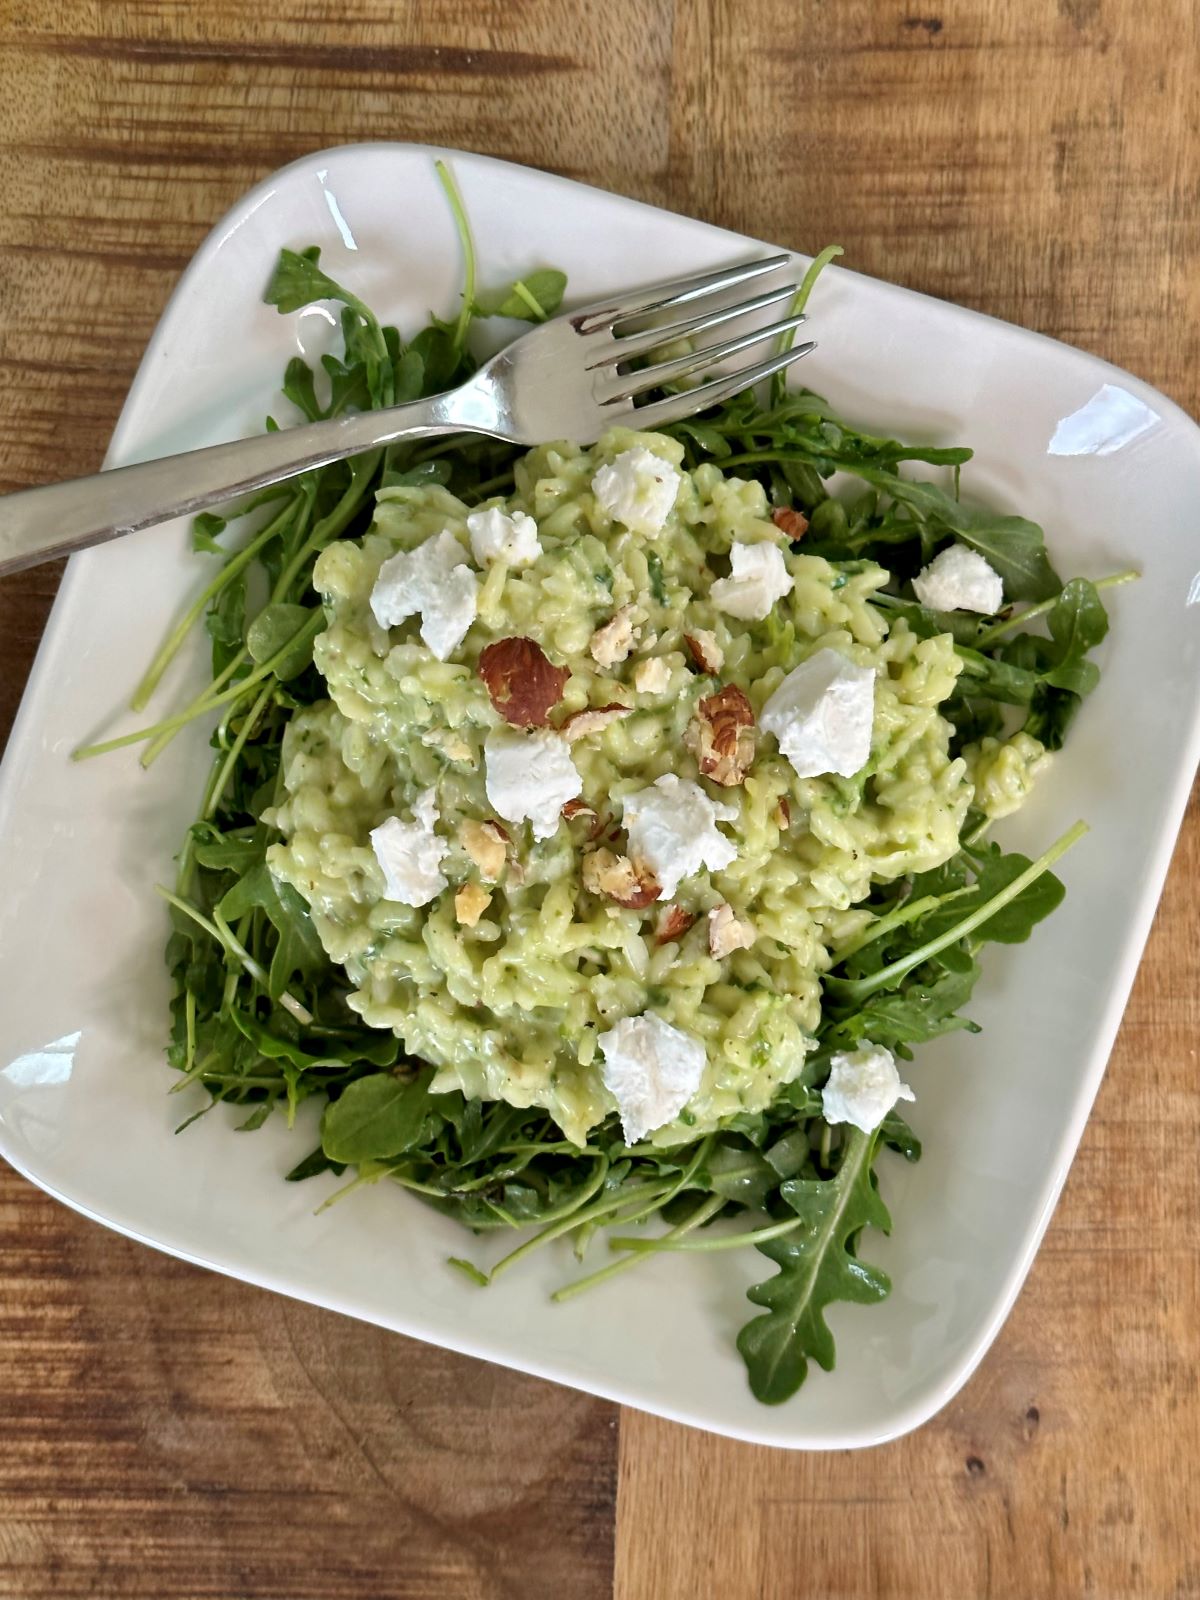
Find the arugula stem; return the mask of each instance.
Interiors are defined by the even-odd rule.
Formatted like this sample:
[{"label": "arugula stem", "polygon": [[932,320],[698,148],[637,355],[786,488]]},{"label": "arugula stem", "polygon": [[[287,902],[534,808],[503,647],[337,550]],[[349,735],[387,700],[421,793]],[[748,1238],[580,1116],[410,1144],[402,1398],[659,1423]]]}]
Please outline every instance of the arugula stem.
[{"label": "arugula stem", "polygon": [[[212,919],[208,918],[195,906],[161,885],[155,884],[154,889],[162,898],[205,930],[230,955],[240,961],[250,975],[269,993],[269,980],[267,972],[244,947],[218,912],[214,911]],[[306,1025],[312,1021],[312,1013],[286,991],[280,998],[280,1002],[297,1020]]]},{"label": "arugula stem", "polygon": [[825,983],[839,1001],[856,1004],[881,989],[891,988],[911,970],[963,938],[1013,900],[1042,875],[1089,830],[1082,820],[1075,823],[1040,857],[1003,889],[957,924],[891,964],[861,979],[853,980],[826,977]]},{"label": "arugula stem", "polygon": [[459,189],[451,172],[444,162],[438,160],[434,165],[451,209],[464,258],[464,284],[461,307],[455,326],[453,342],[456,355],[461,355],[473,313],[476,288],[476,257],[469,222]]},{"label": "arugula stem", "polygon": [[318,611],[304,624],[270,657],[234,686],[214,696],[201,697],[183,712],[153,725],[107,741],[78,749],[72,753],[72,760],[80,761],[149,739],[166,731],[178,729],[195,718],[239,697],[248,689],[272,674],[277,666],[302,643],[315,636],[324,624],[324,614]]},{"label": "arugula stem", "polygon": [[857,937],[834,952],[833,965],[838,965],[877,939],[939,907],[972,892],[974,887],[968,885],[940,896],[934,895],[924,896],[909,902],[884,915],[871,924]]},{"label": "arugula stem", "polygon": [[275,692],[275,687],[269,680],[263,687],[243,720],[242,725],[219,769],[206,800],[200,820],[209,820],[213,817],[229,783],[242,752],[266,705]]},{"label": "arugula stem", "polygon": [[186,1047],[184,1070],[185,1075],[190,1074],[195,1057],[196,1039],[196,1000],[194,991],[189,988],[185,994],[185,1013]]},{"label": "arugula stem", "polygon": [[[824,268],[834,259],[844,254],[843,246],[834,244],[824,248],[810,263],[789,309],[789,315],[795,316],[803,312],[817,280]],[[773,375],[771,385],[771,401],[774,406],[780,403],[786,390],[786,375],[782,371]],[[778,335],[777,351],[780,355],[790,348],[794,342],[796,329]]]},{"label": "arugula stem", "polygon": [[[644,1252],[631,1252],[584,1277],[576,1280],[553,1292],[550,1298],[556,1303],[562,1303],[644,1261]],[[662,1237],[668,1240],[681,1238],[720,1213],[727,1202],[723,1195],[710,1195],[684,1220]]]},{"label": "arugula stem", "polygon": [[539,321],[546,321],[547,314],[543,307],[524,282],[518,279],[513,284],[513,291],[528,307]]},{"label": "arugula stem", "polygon": [[[195,708],[208,699],[214,691],[222,688],[238,669],[251,659],[244,645],[194,701],[190,703],[190,708]],[[147,770],[182,729],[182,725],[161,734],[151,741],[139,759],[140,765]],[[196,709],[193,714],[201,714]]]},{"label": "arugula stem", "polygon": [[178,652],[190,632],[216,595],[254,559],[262,548],[283,529],[294,514],[299,497],[293,497],[281,513],[271,521],[239,552],[229,559],[175,625],[162,644],[131,697],[130,708],[136,712],[144,709],[167,668]]},{"label": "arugula stem", "polygon": [[629,1236],[614,1237],[609,1240],[610,1249],[628,1251],[641,1255],[670,1251],[675,1252],[709,1252],[722,1251],[765,1242],[788,1233],[801,1226],[803,1218],[793,1217],[757,1229],[698,1240],[690,1239],[672,1240],[669,1235],[646,1239]]},{"label": "arugula stem", "polygon": [[311,556],[340,534],[361,502],[383,455],[383,450],[376,450],[351,459],[351,482],[333,509],[316,524],[308,539],[303,542],[277,581],[271,595],[271,604],[286,596],[299,573]]},{"label": "arugula stem", "polygon": [[[502,1271],[515,1264],[533,1251],[589,1221],[628,1206],[634,1199],[634,1195],[620,1191],[588,1206],[584,1202],[602,1186],[608,1170],[608,1157],[601,1157],[596,1175],[579,1201],[566,1215],[542,1230],[511,1252],[493,1267],[488,1275],[490,1282]],[[659,1196],[664,1194],[670,1185],[645,1185],[646,1192],[654,1188]],[[639,1193],[643,1186],[635,1186]],[[648,1192],[641,1198],[649,1198]]]},{"label": "arugula stem", "polygon": [[[1011,630],[1023,626],[1030,621],[1052,610],[1058,599],[1057,595],[1026,608],[985,630],[974,642],[975,650],[982,650]],[[1142,575],[1135,569],[1127,569],[1116,574],[1093,581],[1093,587],[1098,590],[1109,589],[1138,579]]]}]

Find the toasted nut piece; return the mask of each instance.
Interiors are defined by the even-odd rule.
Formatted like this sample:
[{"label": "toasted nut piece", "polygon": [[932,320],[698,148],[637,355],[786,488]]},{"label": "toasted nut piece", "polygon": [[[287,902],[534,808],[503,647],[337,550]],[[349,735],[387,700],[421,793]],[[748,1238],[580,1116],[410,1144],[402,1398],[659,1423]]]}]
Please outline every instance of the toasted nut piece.
[{"label": "toasted nut piece", "polygon": [[748,699],[740,688],[730,684],[714,695],[701,698],[687,736],[687,744],[696,756],[701,774],[726,787],[740,785],[753,762],[755,753],[754,716]]},{"label": "toasted nut piece", "polygon": [[720,671],[724,661],[724,653],[714,633],[708,630],[697,629],[683,637],[697,665],[703,673],[714,674]]},{"label": "toasted nut piece", "polygon": [[574,743],[579,739],[601,731],[615,721],[630,714],[633,708],[617,703],[610,703],[601,707],[581,709],[568,715],[558,728],[568,743]]},{"label": "toasted nut piece", "polygon": [[638,662],[634,669],[633,679],[635,690],[640,693],[662,693],[668,686],[670,678],[670,669],[666,661],[660,657],[649,657]]},{"label": "toasted nut piece", "polygon": [[775,819],[779,827],[783,830],[790,828],[791,818],[791,809],[787,796],[780,796],[775,811]]},{"label": "toasted nut piece", "polygon": [[632,622],[633,606],[628,604],[621,607],[610,620],[595,631],[590,641],[590,652],[599,666],[608,667],[625,660],[633,646],[638,633]]},{"label": "toasted nut piece", "polygon": [[462,735],[449,728],[435,728],[429,730],[421,736],[421,742],[428,747],[440,750],[449,760],[457,762],[473,762],[473,753],[470,745]]},{"label": "toasted nut piece", "polygon": [[729,905],[723,903],[708,912],[708,935],[710,952],[715,959],[723,959],[738,949],[749,949],[754,943],[757,936],[752,923],[738,919]]},{"label": "toasted nut piece", "polygon": [[468,819],[461,823],[458,830],[459,839],[464,849],[486,879],[494,881],[500,876],[506,862],[508,835],[498,824],[490,821],[480,822]]},{"label": "toasted nut piece", "polygon": [[655,941],[661,945],[681,939],[697,920],[696,914],[687,911],[675,902],[666,907],[659,920],[655,933]]},{"label": "toasted nut piece", "polygon": [[793,541],[800,540],[809,527],[808,519],[801,513],[791,508],[777,508],[772,511],[772,522]]},{"label": "toasted nut piece", "polygon": [[481,654],[478,669],[496,711],[510,724],[520,727],[547,726],[551,709],[561,701],[563,689],[570,674],[568,669],[554,666],[537,643],[530,638],[517,636],[499,640],[487,646]]},{"label": "toasted nut piece", "polygon": [[583,886],[591,893],[610,899],[627,908],[636,909],[643,908],[659,898],[661,891],[658,881],[648,869],[638,867],[626,857],[603,847],[584,856],[582,866]]},{"label": "toasted nut piece", "polygon": [[568,823],[578,818],[590,818],[591,824],[587,834],[590,843],[601,836],[608,824],[608,818],[598,813],[594,807],[582,799],[577,798],[565,802],[561,813]]},{"label": "toasted nut piece", "polygon": [[455,914],[458,922],[465,927],[474,927],[491,902],[493,896],[479,884],[466,883],[457,890],[454,897]]}]

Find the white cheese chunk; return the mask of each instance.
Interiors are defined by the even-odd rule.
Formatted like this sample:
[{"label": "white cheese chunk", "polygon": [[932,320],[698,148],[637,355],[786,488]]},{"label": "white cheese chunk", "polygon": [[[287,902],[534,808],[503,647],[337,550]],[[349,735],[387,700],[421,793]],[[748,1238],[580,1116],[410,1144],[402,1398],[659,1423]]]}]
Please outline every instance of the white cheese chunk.
[{"label": "white cheese chunk", "polygon": [[865,1132],[872,1132],[899,1100],[915,1101],[915,1093],[900,1079],[892,1052],[865,1040],[857,1051],[833,1054],[829,1078],[822,1092],[823,1112],[826,1121],[832,1123],[850,1123]]},{"label": "white cheese chunk", "polygon": [[428,789],[422,793],[412,808],[413,820],[407,823],[392,815],[369,833],[372,848],[385,879],[385,898],[413,907],[425,905],[447,887],[447,880],[439,868],[449,846],[435,835],[434,828],[438,815],[434,790]]},{"label": "white cheese chunk", "polygon": [[730,550],[731,576],[717,580],[711,585],[710,598],[719,609],[743,620],[755,621],[764,619],[778,600],[790,593],[794,585],[794,579],[787,569],[782,552],[777,545],[765,541],[751,544],[735,543]]},{"label": "white cheese chunk", "polygon": [[661,532],[674,506],[682,479],[675,467],[643,446],[637,446],[622,452],[609,464],[600,467],[593,476],[592,487],[598,505],[613,519],[638,534],[652,538]]},{"label": "white cheese chunk", "polygon": [[506,725],[490,730],[484,744],[486,776],[485,785],[489,802],[500,816],[513,823],[530,822],[535,839],[551,838],[560,824],[562,806],[582,793],[583,784],[566,740],[552,729],[536,728],[525,730]]},{"label": "white cheese chunk", "polygon": [[963,610],[992,615],[1003,605],[1003,581],[982,555],[960,543],[954,543],[944,549],[913,580],[914,593],[921,604],[935,610]]},{"label": "white cheese chunk", "polygon": [[476,615],[478,582],[466,563],[463,548],[450,530],[444,529],[413,550],[399,552],[383,562],[369,600],[377,624],[387,629],[417,614],[421,615],[420,634],[436,658],[445,662],[464,637]]},{"label": "white cheese chunk", "polygon": [[468,514],[466,521],[472,550],[477,563],[482,568],[501,560],[514,569],[529,565],[542,554],[536,521],[524,512],[518,511],[510,515],[497,506]]},{"label": "white cheese chunk", "polygon": [[858,666],[836,651],[825,647],[788,673],[763,707],[759,720],[762,729],[776,736],[781,751],[801,778],[833,773],[850,778],[866,764],[870,754],[874,702],[875,670]]},{"label": "white cheese chunk", "polygon": [[699,1089],[706,1061],[705,1046],[697,1039],[650,1013],[623,1019],[597,1039],[603,1055],[602,1080],[617,1101],[625,1143],[634,1144],[655,1129],[674,1119]]},{"label": "white cheese chunk", "polygon": [[660,777],[653,785],[626,796],[622,806],[631,860],[649,867],[660,884],[660,899],[671,899],[680,881],[706,868],[715,872],[729,865],[737,856],[736,846],[716,829],[716,822],[737,820],[737,808],[711,800],[697,783],[670,774]]}]

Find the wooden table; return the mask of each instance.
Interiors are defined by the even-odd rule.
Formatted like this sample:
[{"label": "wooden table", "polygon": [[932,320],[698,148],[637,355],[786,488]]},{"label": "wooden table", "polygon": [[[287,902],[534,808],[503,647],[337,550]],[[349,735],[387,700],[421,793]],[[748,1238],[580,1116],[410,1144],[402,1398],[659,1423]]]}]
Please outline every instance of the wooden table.
[{"label": "wooden table", "polygon": [[[0,1595],[303,1600],[620,1596],[622,1600],[879,1596],[1200,1596],[1200,1521],[1194,1494],[1200,1438],[1200,1188],[1196,1164],[1200,825],[1193,810],[1116,1053],[1058,1214],[1015,1313],[976,1377],[941,1416],[914,1436],[872,1453],[791,1457],[719,1441],[418,1345],[185,1267],[81,1221],[5,1171],[0,1174]],[[1195,412],[1200,401],[1200,26],[1191,0],[987,0],[922,10],[890,0],[610,0],[582,8],[566,0],[280,0],[271,8],[230,0],[0,0],[0,488],[95,470],[151,327],[202,235],[246,187],[294,156],[337,141],[397,138],[465,146],[528,162],[803,249],[840,239],[853,266],[1032,326],[1129,366]],[[0,737],[12,717],[58,573],[49,568],[0,584]]]}]

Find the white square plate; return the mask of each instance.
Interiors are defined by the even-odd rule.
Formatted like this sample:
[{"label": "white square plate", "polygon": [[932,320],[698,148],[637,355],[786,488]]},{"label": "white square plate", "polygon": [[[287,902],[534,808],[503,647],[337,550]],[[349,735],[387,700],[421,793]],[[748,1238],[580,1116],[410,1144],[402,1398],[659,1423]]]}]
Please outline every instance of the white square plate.
[{"label": "white square plate", "polygon": [[[1067,751],[1005,838],[1034,854],[1079,816],[1093,829],[1065,861],[1066,905],[1023,946],[991,949],[972,1011],[986,1031],[923,1048],[910,1072],[925,1157],[915,1169],[888,1155],[880,1166],[895,1233],[865,1239],[864,1253],[891,1273],[895,1290],[884,1306],[834,1308],[839,1367],[775,1410],[753,1401],[732,1341],[749,1313],[745,1286],[772,1269],[756,1254],[673,1258],[558,1308],[546,1292],[571,1273],[568,1257],[548,1250],[483,1293],[444,1265],[472,1242],[457,1226],[383,1185],[313,1215],[335,1180],[286,1185],[281,1177],[312,1142],[312,1126],[289,1135],[278,1117],[252,1137],[234,1138],[223,1110],[172,1137],[189,1104],[162,1060],[169,993],[161,956],[166,921],[155,893],[196,804],[206,760],[205,730],[192,730],[146,775],[131,751],[73,766],[71,748],[109,728],[168,624],[205,573],[180,522],[72,559],[0,775],[0,1153],[37,1184],[96,1220],[208,1267],[429,1340],[715,1431],[785,1447],[843,1447],[875,1444],[921,1424],[962,1385],[1006,1316],[1046,1226],[1095,1094],[1154,911],[1199,751],[1200,430],[1162,395],[1089,355],[973,313],[834,268],[821,280],[809,326],[821,344],[802,376],[853,419],[905,437],[974,445],[968,491],[1041,520],[1060,571],[1095,576],[1136,564],[1144,578],[1114,594],[1102,685],[1079,717]],[[370,144],[309,156],[259,185],[210,235],[181,281],[148,348],[111,444],[110,466],[240,436],[260,428],[290,353],[324,348],[329,318],[314,309],[284,319],[259,299],[279,247],[321,244],[328,269],[401,329],[453,311],[461,275],[457,242],[428,148]],[[542,173],[475,156],[452,155],[489,285],[547,263],[567,270],[572,300],[744,257],[755,242]],[[206,679],[199,640],[173,688]]]}]

